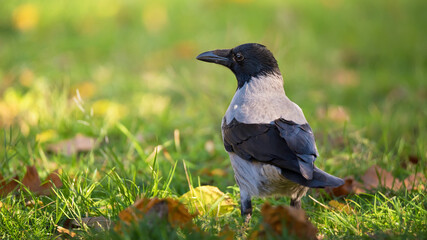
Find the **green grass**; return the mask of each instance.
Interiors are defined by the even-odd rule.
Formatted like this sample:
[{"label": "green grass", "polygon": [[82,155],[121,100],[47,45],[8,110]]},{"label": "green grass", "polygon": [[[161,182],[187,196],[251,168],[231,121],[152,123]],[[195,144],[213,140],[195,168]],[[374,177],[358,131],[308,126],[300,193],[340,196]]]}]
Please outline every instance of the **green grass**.
[{"label": "green grass", "polygon": [[[48,197],[37,197],[26,191],[0,198],[5,207],[0,208],[0,239],[50,239],[56,237],[55,224],[62,225],[66,220],[101,215],[116,221],[120,211],[132,204],[137,197],[178,197],[189,190],[183,164],[184,160],[194,185],[215,185],[238,201],[238,195],[231,167],[221,141],[220,122],[236,87],[236,81],[228,70],[194,60],[197,53],[218,48],[228,48],[247,42],[262,42],[275,54],[284,77],[286,94],[301,107],[315,133],[320,156],[316,162],[317,166],[337,176],[354,176],[357,180],[372,164],[377,164],[402,179],[415,172],[426,173],[427,143],[427,45],[425,1],[412,0],[380,1],[242,1],[162,1],[150,2],[101,0],[88,2],[60,1],[30,1],[38,9],[39,19],[35,28],[28,31],[19,31],[13,24],[13,11],[25,1],[5,1],[0,9],[0,122],[2,143],[0,147],[0,173],[6,178],[25,175],[25,166],[35,164],[42,178],[56,168],[62,168],[64,186]],[[345,198],[354,211],[350,214],[327,209],[306,196],[303,201],[303,208],[325,239],[343,238],[350,239],[370,238],[381,239],[423,239],[426,235],[427,204],[425,190],[409,192],[381,189],[369,193]],[[218,233],[227,226],[236,233],[236,238],[243,239],[256,229],[261,221],[260,208],[265,199],[255,199],[254,217],[246,230],[242,224],[238,209],[223,217],[200,216],[195,221],[207,234],[172,229],[166,224],[158,223],[156,229],[144,222],[129,228],[125,235],[129,239],[149,233],[152,238],[188,239],[219,238]],[[47,145],[75,136],[78,132],[98,139],[97,148],[88,153],[66,156],[47,151]],[[84,228],[80,233],[89,238],[122,238],[113,232],[101,233]],[[348,114],[348,121],[342,121],[330,114],[338,106],[342,106]],[[52,129],[55,133],[47,142],[36,142],[36,135]],[[223,169],[226,176],[208,176],[205,170]],[[289,198],[269,198],[273,204],[289,204]],[[146,27],[143,14],[158,16]],[[29,199],[44,203],[33,207],[24,206]],[[415,165],[407,162],[408,156],[416,156],[420,161]],[[319,203],[326,205],[330,201],[312,193]],[[213,150],[204,146],[213,143]],[[164,150],[156,152],[160,144]]]}]

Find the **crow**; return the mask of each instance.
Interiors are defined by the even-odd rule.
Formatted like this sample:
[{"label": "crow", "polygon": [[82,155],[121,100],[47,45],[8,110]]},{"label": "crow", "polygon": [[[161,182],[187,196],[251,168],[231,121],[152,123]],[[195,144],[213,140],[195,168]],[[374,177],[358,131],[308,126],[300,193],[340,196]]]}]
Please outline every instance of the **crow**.
[{"label": "crow", "polygon": [[219,64],[229,68],[234,74],[237,80],[237,89],[223,118],[221,127],[224,146],[229,155],[234,172],[236,182],[240,188],[241,208],[241,216],[250,218],[252,211],[251,199],[255,196],[264,197],[275,195],[282,195],[291,197],[291,206],[301,209],[301,199],[310,188],[336,187],[345,183],[342,179],[331,175],[321,170],[314,165],[318,152],[313,133],[300,107],[286,96],[283,85],[283,79],[276,60],[271,52],[263,45],[255,43],[247,43],[231,49],[220,49],[202,53],[195,58],[199,60]]}]

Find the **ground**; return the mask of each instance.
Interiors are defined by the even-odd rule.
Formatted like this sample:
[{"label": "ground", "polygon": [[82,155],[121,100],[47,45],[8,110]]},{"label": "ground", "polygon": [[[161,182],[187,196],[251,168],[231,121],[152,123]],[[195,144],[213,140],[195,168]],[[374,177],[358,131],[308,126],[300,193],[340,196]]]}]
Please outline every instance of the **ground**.
[{"label": "ground", "polygon": [[[426,174],[427,142],[427,46],[425,1],[324,0],[315,2],[230,0],[214,1],[169,0],[148,2],[104,0],[86,2],[70,1],[36,1],[4,1],[0,10],[0,122],[3,143],[0,147],[0,173],[7,180],[17,175],[20,180],[26,172],[25,167],[34,164],[42,180],[55,169],[60,169],[63,186],[48,196],[37,196],[27,191],[16,191],[0,197],[0,239],[49,239],[57,236],[56,225],[63,226],[67,219],[78,219],[88,216],[103,216],[116,222],[119,212],[133,203],[138,196],[177,198],[189,190],[185,167],[194,187],[201,185],[216,186],[238,203],[239,198],[231,167],[220,137],[221,119],[234,93],[237,84],[230,70],[194,60],[199,53],[219,48],[230,48],[246,42],[257,42],[266,45],[275,55],[283,74],[286,94],[302,108],[315,134],[320,155],[315,165],[339,177],[353,176],[358,182],[367,169],[375,164],[402,180],[414,173]],[[421,239],[426,236],[427,203],[425,191],[392,190],[381,187],[366,193],[335,199],[352,207],[352,212],[334,211],[328,205],[330,198],[312,190],[302,203],[310,220],[325,239],[348,238]],[[236,233],[235,238],[244,238],[259,227],[261,206],[266,200],[275,205],[289,205],[289,198],[254,199],[254,216],[247,227],[243,227],[238,207],[221,217],[201,216],[193,221],[216,238],[226,225]],[[79,153],[55,151],[55,145],[78,134],[96,139],[93,147]],[[190,239],[202,237],[170,229],[166,226],[153,233],[153,238],[171,237]],[[90,230],[81,230],[90,237],[96,238]],[[25,205],[31,199],[36,205]],[[151,229],[148,224],[141,229]]]}]

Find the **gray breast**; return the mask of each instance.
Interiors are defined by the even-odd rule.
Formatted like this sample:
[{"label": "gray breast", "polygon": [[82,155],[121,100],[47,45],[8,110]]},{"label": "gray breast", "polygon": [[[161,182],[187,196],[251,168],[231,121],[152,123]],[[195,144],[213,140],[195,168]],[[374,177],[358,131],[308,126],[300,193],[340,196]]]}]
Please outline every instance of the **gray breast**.
[{"label": "gray breast", "polygon": [[225,117],[227,123],[231,122],[234,118],[240,122],[245,123],[270,123],[276,119],[282,118],[302,124],[307,122],[301,109],[294,103],[288,99],[283,89],[282,76],[270,75],[257,78],[253,78],[242,87],[237,90],[226,112]]}]

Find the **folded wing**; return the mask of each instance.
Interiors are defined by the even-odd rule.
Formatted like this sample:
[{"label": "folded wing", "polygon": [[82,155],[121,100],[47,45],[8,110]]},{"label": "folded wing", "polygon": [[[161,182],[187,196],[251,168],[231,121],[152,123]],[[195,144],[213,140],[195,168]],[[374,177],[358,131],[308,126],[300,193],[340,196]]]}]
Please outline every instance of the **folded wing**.
[{"label": "folded wing", "polygon": [[314,162],[318,154],[313,134],[308,124],[300,124],[280,118],[276,120],[271,124],[249,124],[238,122],[235,118],[228,124],[223,124],[223,136],[225,149],[229,152],[233,152],[242,158],[251,161],[257,161],[271,164],[282,169],[282,174],[289,179],[302,185],[312,187],[319,187],[339,185],[341,179],[332,176],[318,169],[314,166]]}]

